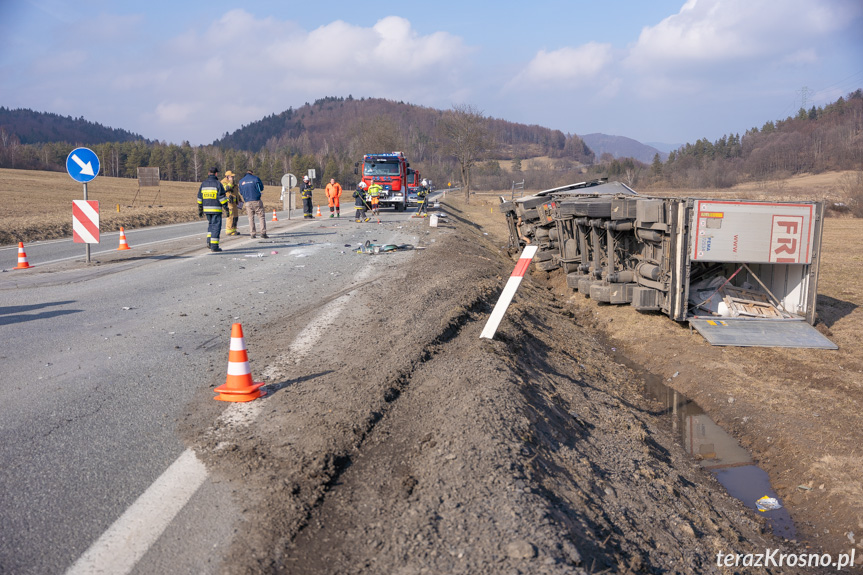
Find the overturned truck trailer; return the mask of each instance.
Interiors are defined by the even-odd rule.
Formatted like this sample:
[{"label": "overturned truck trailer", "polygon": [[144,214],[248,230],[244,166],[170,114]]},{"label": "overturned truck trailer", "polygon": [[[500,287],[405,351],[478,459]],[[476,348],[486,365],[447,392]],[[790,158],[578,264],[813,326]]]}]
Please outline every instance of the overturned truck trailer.
[{"label": "overturned truck trailer", "polygon": [[823,212],[821,202],[772,202],[640,196],[624,185],[600,180],[559,188],[512,201],[502,200],[501,209],[507,217],[511,247],[537,243],[536,267],[545,270],[561,269],[569,286],[588,298],[608,304],[627,304],[639,311],[655,311],[689,324],[714,345],[837,348],[814,327]]}]

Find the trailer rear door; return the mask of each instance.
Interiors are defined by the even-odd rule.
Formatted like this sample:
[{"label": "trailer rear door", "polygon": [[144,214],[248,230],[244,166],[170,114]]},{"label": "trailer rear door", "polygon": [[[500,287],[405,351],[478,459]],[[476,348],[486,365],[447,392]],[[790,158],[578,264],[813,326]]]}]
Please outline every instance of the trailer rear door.
[{"label": "trailer rear door", "polygon": [[832,342],[804,320],[786,319],[718,318],[699,318],[693,317],[688,319],[690,325],[712,345],[719,346],[762,347],[811,348],[826,349],[838,349],[837,345]]}]

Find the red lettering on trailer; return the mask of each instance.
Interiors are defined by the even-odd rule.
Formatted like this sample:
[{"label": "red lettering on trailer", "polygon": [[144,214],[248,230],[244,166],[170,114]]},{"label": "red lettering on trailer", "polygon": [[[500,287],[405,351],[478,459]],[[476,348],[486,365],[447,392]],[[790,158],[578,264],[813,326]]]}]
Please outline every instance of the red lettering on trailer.
[{"label": "red lettering on trailer", "polygon": [[802,263],[800,250],[803,243],[802,238],[803,216],[774,216],[772,229],[770,255],[769,262],[782,263]]}]

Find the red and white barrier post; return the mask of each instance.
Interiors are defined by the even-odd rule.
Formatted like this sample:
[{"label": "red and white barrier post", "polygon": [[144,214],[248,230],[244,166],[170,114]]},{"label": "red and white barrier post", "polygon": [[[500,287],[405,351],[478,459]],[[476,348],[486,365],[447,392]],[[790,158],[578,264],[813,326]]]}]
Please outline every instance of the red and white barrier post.
[{"label": "red and white barrier post", "polygon": [[524,249],[493,310],[480,336],[482,338],[493,339],[497,329],[521,282],[538,248],[538,246],[528,245]]}]

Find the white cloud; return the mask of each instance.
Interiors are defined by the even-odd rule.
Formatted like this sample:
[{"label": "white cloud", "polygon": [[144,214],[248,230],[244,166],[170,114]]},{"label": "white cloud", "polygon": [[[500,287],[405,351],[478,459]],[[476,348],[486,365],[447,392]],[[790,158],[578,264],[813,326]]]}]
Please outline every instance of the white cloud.
[{"label": "white cloud", "polygon": [[592,42],[575,48],[567,47],[552,51],[540,50],[527,66],[517,75],[514,84],[525,82],[550,85],[559,84],[570,84],[578,81],[592,79],[605,70],[612,61],[612,50],[611,45]]},{"label": "white cloud", "polygon": [[[271,113],[328,95],[385,95],[389,98],[422,103],[427,89],[414,80],[426,80],[451,94],[458,89],[458,71],[467,68],[466,57],[472,50],[459,38],[443,31],[421,36],[405,18],[392,16],[381,19],[371,27],[361,27],[337,20],[307,32],[292,22],[282,22],[271,18],[259,19],[242,10],[233,10],[212,24],[204,33],[189,31],[171,40],[157,55],[156,60],[138,73],[126,73],[113,85],[138,88],[150,77],[154,100],[162,102],[150,115],[159,125],[157,132],[178,132],[178,123],[185,122],[191,135],[177,137],[206,143],[222,133]],[[159,70],[171,70],[166,78]]]},{"label": "white cloud", "polygon": [[783,59],[784,62],[794,65],[799,65],[812,64],[818,62],[818,58],[815,48],[798,50],[790,54]]},{"label": "white cloud", "polygon": [[161,102],[156,107],[156,118],[161,123],[167,125],[186,122],[194,114],[194,109],[191,105],[174,102]]},{"label": "white cloud", "polygon": [[644,27],[626,62],[634,68],[661,69],[730,62],[756,58],[781,58],[789,51],[808,41],[814,41],[846,26],[848,21],[861,13],[860,0],[688,0],[678,13],[662,20],[658,25]]}]

